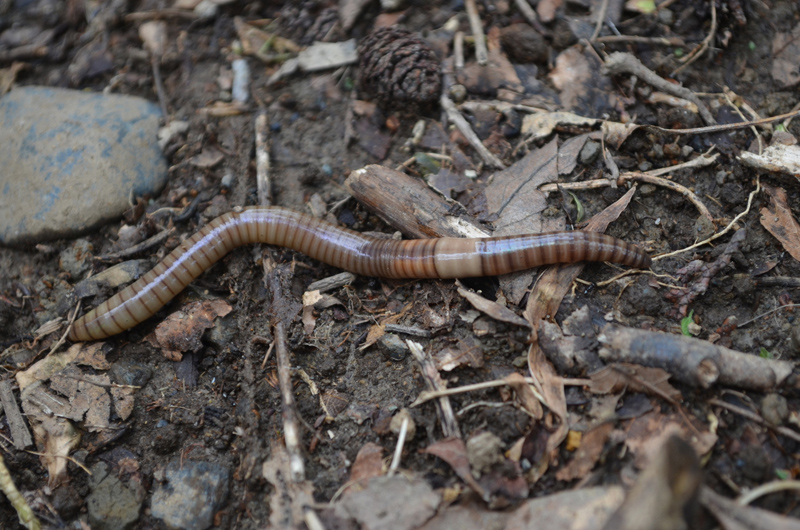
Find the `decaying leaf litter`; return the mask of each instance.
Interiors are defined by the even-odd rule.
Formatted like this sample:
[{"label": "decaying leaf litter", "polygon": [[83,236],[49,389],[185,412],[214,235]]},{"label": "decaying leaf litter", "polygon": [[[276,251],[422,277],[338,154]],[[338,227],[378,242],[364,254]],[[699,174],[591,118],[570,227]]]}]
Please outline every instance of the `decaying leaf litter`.
[{"label": "decaying leaf litter", "polygon": [[[651,271],[626,271],[603,265],[573,265],[470,281],[389,281],[343,275],[290,251],[263,247],[231,254],[155,318],[113,341],[56,347],[64,331],[48,320],[73,316],[74,298],[63,296],[82,279],[61,276],[52,256],[72,242],[53,242],[28,250],[2,249],[4,322],[3,435],[3,525],[68,523],[82,515],[93,489],[89,474],[102,460],[141,498],[136,527],[159,524],[146,508],[171,462],[212,462],[233,472],[227,501],[214,520],[221,527],[360,525],[365,528],[544,526],[623,528],[658,527],[795,528],[798,429],[794,359],[800,344],[793,308],[798,273],[795,211],[797,79],[786,65],[797,64],[797,6],[780,1],[768,11],[752,2],[667,2],[657,12],[626,10],[608,1],[584,13],[544,0],[532,8],[524,0],[502,6],[466,2],[464,13],[432,6],[373,13],[360,2],[296,7],[223,6],[210,15],[183,2],[161,13],[148,4],[109,7],[66,32],[83,38],[71,47],[45,31],[29,42],[1,50],[4,84],[47,84],[54,67],[68,67],[64,83],[79,88],[118,90],[157,99],[169,117],[163,146],[173,168],[169,188],[150,203],[135,199],[125,222],[90,235],[98,260],[83,255],[98,274],[111,260],[158,257],[209,220],[237,205],[274,203],[307,211],[362,231],[425,237],[535,232],[575,226],[638,242],[656,257]],[[358,58],[382,50],[355,50],[374,28],[396,24],[408,29],[391,40],[376,39],[426,74],[413,92],[404,92],[389,73],[360,91]],[[128,261],[114,273],[80,284],[87,308],[132,279],[141,265]],[[143,52],[123,77],[118,77],[127,45]],[[241,59],[249,64],[251,83],[241,84]],[[427,76],[440,61],[441,89]]]}]

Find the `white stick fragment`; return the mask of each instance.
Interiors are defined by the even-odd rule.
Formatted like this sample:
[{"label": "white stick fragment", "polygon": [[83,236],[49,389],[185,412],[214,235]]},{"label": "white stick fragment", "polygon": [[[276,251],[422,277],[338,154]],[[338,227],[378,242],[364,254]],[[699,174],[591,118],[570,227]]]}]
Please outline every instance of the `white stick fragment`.
[{"label": "white stick fragment", "polygon": [[248,102],[249,98],[250,70],[246,59],[238,59],[233,61],[232,66],[233,73],[234,75],[232,87],[232,98],[234,102],[244,104]]},{"label": "white stick fragment", "polygon": [[271,204],[271,184],[269,175],[270,169],[270,163],[268,142],[269,138],[268,132],[269,126],[267,116],[265,111],[261,111],[256,117],[255,124],[256,173],[259,205],[263,206],[267,206]]},{"label": "white stick fragment", "polygon": [[466,0],[465,5],[472,33],[474,37],[475,53],[477,62],[482,66],[488,64],[488,51],[484,34],[481,20],[478,13],[475,0]]}]

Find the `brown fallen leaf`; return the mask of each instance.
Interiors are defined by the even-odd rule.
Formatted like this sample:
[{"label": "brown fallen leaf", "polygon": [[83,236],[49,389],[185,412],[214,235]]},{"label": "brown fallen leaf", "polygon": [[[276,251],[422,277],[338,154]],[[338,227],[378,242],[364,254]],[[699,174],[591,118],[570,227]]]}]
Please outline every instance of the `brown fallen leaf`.
[{"label": "brown fallen leaf", "polygon": [[365,530],[391,529],[396,530],[415,530],[434,516],[441,502],[441,494],[433,489],[425,480],[397,475],[392,477],[378,477],[371,479],[363,491],[347,491],[336,505],[335,512],[340,518],[355,519],[355,526],[336,526],[343,528],[359,528]]},{"label": "brown fallen leaf", "polygon": [[368,442],[361,447],[351,468],[349,481],[356,490],[363,490],[366,484],[371,479],[383,475],[383,449],[380,445],[370,442]]},{"label": "brown fallen leaf", "polygon": [[157,327],[154,333],[145,338],[155,347],[161,348],[164,356],[171,360],[180,361],[186,351],[198,351],[202,346],[200,339],[205,330],[214,326],[214,320],[218,317],[227,315],[233,308],[223,300],[205,300],[207,301],[193,302],[188,304],[181,309],[171,314],[161,323]]},{"label": "brown fallen leaf", "polygon": [[793,216],[785,190],[781,188],[763,184],[764,189],[770,197],[771,203],[770,208],[762,208],[760,222],[770,233],[780,241],[786,251],[796,259],[800,261],[800,226]]},{"label": "brown fallen leaf", "polygon": [[209,146],[205,146],[201,152],[190,159],[190,163],[196,167],[205,169],[214,167],[224,159],[224,155],[220,150],[210,144]]},{"label": "brown fallen leaf", "polygon": [[523,327],[530,327],[530,324],[523,318],[519,316],[511,310],[493,301],[489,300],[478,294],[466,289],[460,281],[456,280],[458,291],[474,308],[497,320]]},{"label": "brown fallen leaf", "polygon": [[618,486],[586,488],[563,492],[532,499],[519,506],[510,516],[503,530],[525,530],[533,528],[543,528],[552,530],[563,529],[601,530],[608,519],[624,500],[624,490]]},{"label": "brown fallen leaf", "polygon": [[[539,149],[533,150],[523,158],[504,170],[495,173],[490,179],[485,191],[487,214],[497,217],[494,236],[513,235],[527,233],[535,233],[562,230],[566,227],[564,217],[546,217],[541,214],[547,207],[546,195],[538,189],[541,185],[555,181],[558,175],[557,161],[558,155],[557,140],[554,139]],[[533,280],[534,271],[527,270],[499,277],[501,288],[511,304],[518,304],[527,292]]]},{"label": "brown fallen leaf", "polygon": [[488,494],[472,475],[468,457],[466,445],[462,439],[458,438],[448,438],[434,443],[428,446],[423,452],[429,454],[439,457],[447,463],[465,483],[486,501],[488,502]]},{"label": "brown fallen leaf", "polygon": [[628,493],[624,502],[604,526],[604,530],[637,530],[645,528],[655,530],[667,530],[698,527],[698,492],[702,482],[702,472],[699,461],[693,447],[674,434],[668,438],[659,447],[652,460],[638,478],[635,485]]},{"label": "brown fallen leaf", "polygon": [[665,397],[677,402],[682,401],[682,393],[667,382],[672,375],[664,369],[647,367],[630,363],[618,363],[604,368],[590,375],[591,383],[588,387],[590,391],[597,394],[616,393],[626,388],[638,392]]},{"label": "brown fallen leaf", "polygon": [[561,481],[569,481],[585,477],[592,469],[599,459],[602,453],[609,435],[614,430],[614,424],[611,422],[605,422],[584,433],[582,437],[580,446],[575,452],[573,457],[566,466],[560,469],[556,473],[556,478]]},{"label": "brown fallen leaf", "polygon": [[534,418],[539,419],[543,417],[544,412],[541,404],[534,393],[531,385],[527,382],[523,376],[514,372],[503,378],[515,392],[517,402]]},{"label": "brown fallen leaf", "polygon": [[704,428],[696,418],[690,418],[692,424],[688,426],[684,415],[674,414],[663,414],[657,411],[653,411],[633,419],[628,424],[625,443],[633,455],[635,466],[642,470],[658,453],[663,444],[669,437],[676,435],[683,439],[688,440],[698,455],[704,455],[714,447],[718,436]]},{"label": "brown fallen leaf", "polygon": [[473,368],[480,368],[484,366],[484,360],[483,351],[480,341],[472,335],[468,335],[463,339],[459,339],[452,345],[432,351],[432,356],[438,370],[451,371],[460,366],[467,366]]},{"label": "brown fallen leaf", "polygon": [[[541,276],[529,298],[524,317],[532,324],[534,332],[531,346],[528,353],[528,365],[532,376],[539,381],[538,389],[544,397],[548,407],[559,419],[558,425],[549,438],[543,460],[548,458],[552,451],[561,444],[568,432],[568,416],[563,381],[538,344],[536,331],[542,321],[551,319],[557,312],[563,298],[569,290],[573,281],[583,269],[583,264],[549,266]],[[603,232],[610,222],[617,218],[625,210],[637,188],[633,187],[617,201],[588,221],[585,230]],[[546,469],[546,461],[534,465],[539,469]]]}]

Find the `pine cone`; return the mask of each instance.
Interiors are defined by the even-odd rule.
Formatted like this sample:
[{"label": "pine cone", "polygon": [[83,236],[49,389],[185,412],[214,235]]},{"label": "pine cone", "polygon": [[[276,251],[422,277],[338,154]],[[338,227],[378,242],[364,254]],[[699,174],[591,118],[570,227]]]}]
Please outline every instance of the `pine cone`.
[{"label": "pine cone", "polygon": [[402,29],[388,27],[377,30],[369,35],[362,44],[359,51],[360,59],[360,86],[362,91],[384,108],[394,109],[421,110],[435,105],[439,100],[442,84],[440,63],[434,51],[425,41]]}]

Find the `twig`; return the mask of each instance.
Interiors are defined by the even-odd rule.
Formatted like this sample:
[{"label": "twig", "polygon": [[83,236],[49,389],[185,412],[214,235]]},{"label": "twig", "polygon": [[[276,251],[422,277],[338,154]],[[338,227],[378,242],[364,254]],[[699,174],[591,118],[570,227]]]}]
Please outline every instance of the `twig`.
[{"label": "twig", "polygon": [[739,407],[715,398],[712,398],[707,402],[711,405],[718,406],[748,419],[768,428],[773,430],[777,433],[799,442],[800,442],[800,434],[792,430],[785,427],[771,425],[759,415],[746,409]]},{"label": "twig", "polygon": [[151,237],[139,243],[121,251],[96,257],[95,259],[102,262],[108,262],[120,260],[139,253],[159,244],[175,232],[175,228],[173,227],[162,231]]},{"label": "twig", "polygon": [[[451,388],[432,391],[422,391],[417,398],[410,406],[415,407],[433,399],[492,388],[503,386],[511,386],[507,380],[501,379]],[[544,398],[535,388],[531,388],[535,396],[541,403],[546,405]],[[524,378],[525,382],[531,385],[538,384],[537,380],[533,378]],[[591,380],[586,379],[577,380],[581,386],[591,384]],[[567,380],[564,380],[564,384],[567,385]]]},{"label": "twig", "polygon": [[515,4],[517,8],[530,25],[540,33],[544,35],[547,31],[540,22],[536,13],[530,5],[527,0],[515,0]]},{"label": "twig", "polygon": [[799,103],[794,106],[790,112],[790,116],[783,122],[784,129],[788,130],[789,126],[791,123],[792,118],[797,117],[795,116],[800,115],[800,103]]},{"label": "twig", "polygon": [[716,9],[715,3],[713,0],[709,2],[711,6],[711,15],[712,19],[711,26],[709,33],[699,46],[694,49],[684,60],[684,64],[674,70],[670,75],[672,78],[701,57],[704,52],[708,49],[716,33],[717,24]]},{"label": "twig", "polygon": [[737,325],[737,329],[748,325],[763,317],[768,316],[778,311],[791,308],[800,307],[800,304],[786,304],[760,314],[742,323]]},{"label": "twig", "polygon": [[[730,107],[734,109],[737,114],[741,117],[743,121],[747,121],[747,119],[741,111],[739,107],[732,101],[730,91],[725,89],[724,96],[726,101]],[[751,130],[758,142],[758,154],[762,156],[764,149],[764,141],[761,135],[758,130],[755,126],[751,126]]]},{"label": "twig", "polygon": [[257,114],[255,121],[255,138],[256,160],[256,174],[259,205],[263,206],[267,206],[271,204],[270,161],[268,143],[269,139],[268,130],[268,119],[265,111],[263,110]]},{"label": "twig", "polygon": [[632,54],[621,52],[616,52],[609,55],[604,62],[603,69],[606,75],[619,75],[625,73],[636,76],[653,87],[664,92],[689,100],[697,106],[699,114],[707,124],[714,125],[716,122],[708,109],[695,93],[684,87],[669,82],[648,68]]},{"label": "twig", "polygon": [[753,489],[736,499],[736,502],[741,505],[747,505],[765,495],[780,491],[791,490],[800,490],[800,480],[780,480],[763,484]]},{"label": "twig", "polygon": [[791,119],[800,115],[800,110],[793,109],[791,112],[780,115],[747,122],[714,125],[710,126],[687,129],[667,129],[653,125],[642,125],[641,127],[670,134],[688,135],[723,132],[728,131],[741,129],[768,124],[778,121]]},{"label": "twig", "polygon": [[48,355],[50,355],[58,349],[65,341],[71,330],[72,326],[80,309],[80,301],[78,301],[67,323],[66,329],[62,335],[56,343],[52,347]]},{"label": "twig", "polygon": [[657,45],[670,46],[684,46],[685,42],[679,37],[647,37],[635,35],[613,35],[609,36],[601,36],[594,39],[594,42],[603,43],[627,43],[627,42]]},{"label": "twig", "polygon": [[160,72],[160,59],[154,56],[151,59],[153,73],[156,90],[165,123],[169,125],[170,119],[167,106],[166,96]]},{"label": "twig", "polygon": [[482,22],[479,16],[475,0],[466,0],[465,5],[470,25],[474,38],[475,53],[477,62],[482,66],[488,64],[488,51],[486,45],[485,36],[483,31]]},{"label": "twig", "polygon": [[603,0],[601,4],[600,9],[598,13],[598,19],[593,33],[588,42],[594,42],[598,37],[601,31],[606,17],[609,4],[609,0]]},{"label": "twig", "polygon": [[409,417],[404,417],[401,426],[391,464],[387,472],[387,476],[392,477],[399,466],[403,448],[405,442],[409,421]]},{"label": "twig", "polygon": [[[282,315],[277,314],[272,317],[276,320],[273,325],[278,377],[282,400],[282,414],[285,445],[289,460],[290,478],[294,483],[299,483],[305,480],[305,469],[303,460],[296,414],[296,409],[290,372],[290,362],[286,330]],[[276,268],[269,272],[267,280],[273,298],[272,307],[276,308],[283,307],[283,303],[276,302],[283,297],[280,275],[282,269]]]},{"label": "twig", "polygon": [[[406,340],[406,343],[413,356],[419,365],[427,387],[435,391],[439,391],[444,389],[444,384],[435,365],[429,355],[427,355],[420,344],[410,340]],[[444,395],[439,397],[436,403],[436,408],[442,428],[444,437],[448,437],[461,438],[460,431],[448,396]]]},{"label": "twig", "polygon": [[464,68],[465,63],[463,46],[464,48],[464,33],[461,31],[457,31],[454,36],[453,46],[454,66],[455,70],[460,70]]},{"label": "twig", "polygon": [[489,165],[498,169],[504,169],[506,166],[494,155],[485,147],[464,117],[460,113],[452,100],[447,96],[443,94],[440,99],[441,106],[446,112],[449,120],[454,123],[483,160]]},{"label": "twig", "polygon": [[17,488],[5,463],[1,452],[0,454],[0,489],[5,495],[14,509],[16,510],[20,523],[30,530],[40,530],[42,525],[28,504],[24,497]]},{"label": "twig", "polygon": [[[630,172],[621,174],[618,179],[597,179],[593,180],[559,184],[560,183],[551,183],[541,186],[539,190],[545,192],[553,192],[559,189],[567,190],[580,189],[593,189],[614,186],[619,186],[630,180],[645,182],[670,189],[681,194],[695,206],[702,216],[713,222],[713,218],[704,203],[690,190],[679,183],[656,176],[651,173]],[[716,158],[716,154],[712,160]]]},{"label": "twig", "polygon": [[659,255],[652,258],[655,261],[669,257],[689,251],[709,243],[721,237],[734,228],[738,221],[749,213],[753,199],[760,191],[760,178],[756,177],[756,189],[750,193],[746,209],[735,217],[723,230],[711,236],[705,240],[696,243],[688,247],[664,254]]},{"label": "twig", "polygon": [[141,11],[129,13],[124,16],[124,20],[127,22],[134,22],[150,20],[160,20],[170,18],[176,18],[190,20],[198,19],[199,17],[194,11],[190,10],[170,8],[147,11]]}]

